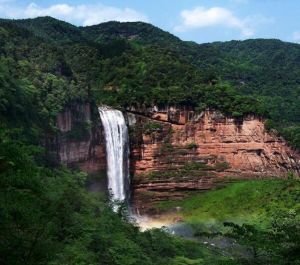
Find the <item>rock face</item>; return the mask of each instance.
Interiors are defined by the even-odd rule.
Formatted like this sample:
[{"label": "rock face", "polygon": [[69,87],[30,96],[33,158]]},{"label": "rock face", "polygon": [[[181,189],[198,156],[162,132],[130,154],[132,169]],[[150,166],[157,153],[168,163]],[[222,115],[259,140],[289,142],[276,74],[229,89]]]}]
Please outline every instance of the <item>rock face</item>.
[{"label": "rock face", "polygon": [[181,163],[195,161],[202,162],[208,165],[214,165],[217,163],[227,163],[229,168],[225,170],[227,175],[250,175],[279,176],[286,175],[288,171],[299,173],[299,153],[291,149],[284,140],[273,133],[268,133],[264,128],[264,122],[254,117],[248,117],[240,121],[225,117],[220,113],[206,111],[197,116],[194,111],[186,111],[185,110],[177,112],[177,119],[174,119],[174,113],[155,112],[149,118],[135,113],[136,127],[140,126],[141,130],[139,137],[139,142],[133,142],[133,167],[135,173],[148,172],[152,170],[164,170],[171,164],[167,160],[161,158],[170,155],[174,158],[171,162],[180,165]]},{"label": "rock face", "polygon": [[134,200],[138,208],[142,208],[148,200],[180,197],[184,195],[178,192],[183,190],[208,189],[214,186],[217,180],[226,176],[240,178],[267,177],[279,177],[286,176],[289,171],[299,176],[300,168],[300,157],[298,153],[290,148],[284,140],[273,133],[268,133],[264,128],[264,121],[254,117],[247,117],[242,120],[237,121],[231,118],[226,118],[221,113],[207,111],[197,115],[192,109],[181,108],[183,109],[174,108],[162,109],[155,108],[151,110],[140,112],[136,110],[129,110],[128,119],[131,126],[131,133],[132,151],[131,168],[133,177],[134,195]]},{"label": "rock face", "polygon": [[67,107],[57,117],[57,127],[59,131],[57,138],[57,148],[58,160],[63,164],[65,164],[72,168],[77,168],[88,173],[92,174],[106,169],[106,161],[105,146],[102,128],[98,117],[93,118],[92,116],[90,103],[80,104],[77,103]]},{"label": "rock face", "polygon": [[[124,114],[129,127],[131,148],[130,169],[132,178],[133,196],[134,205],[141,210],[146,203],[149,207],[149,202],[169,198],[180,198],[184,196],[184,191],[209,189],[216,185],[219,179],[227,176],[241,178],[266,177],[279,177],[286,176],[289,171],[299,176],[300,168],[300,154],[289,147],[285,141],[274,133],[267,132],[264,128],[264,121],[250,116],[238,121],[231,118],[227,118],[217,112],[206,111],[198,115],[192,108],[155,108],[149,109],[130,109]],[[60,132],[58,138],[58,157],[61,162],[72,167],[77,167],[89,173],[94,173],[106,169],[105,147],[102,127],[97,113],[92,117],[90,104],[77,104],[67,107],[57,118],[57,126]]]}]

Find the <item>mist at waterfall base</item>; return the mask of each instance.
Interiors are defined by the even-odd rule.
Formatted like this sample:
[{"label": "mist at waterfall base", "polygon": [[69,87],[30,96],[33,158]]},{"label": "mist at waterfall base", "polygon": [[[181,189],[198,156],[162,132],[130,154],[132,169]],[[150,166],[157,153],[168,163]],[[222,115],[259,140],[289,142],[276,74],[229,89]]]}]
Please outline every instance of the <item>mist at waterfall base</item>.
[{"label": "mist at waterfall base", "polygon": [[[130,190],[129,165],[129,146],[128,129],[123,115],[121,111],[117,110],[105,106],[98,108],[100,116],[104,130],[106,147],[107,167],[108,189],[111,196],[111,200],[114,205],[114,202],[121,203],[127,203],[129,198]],[[114,212],[118,210],[118,206],[116,203],[113,207]]]}]

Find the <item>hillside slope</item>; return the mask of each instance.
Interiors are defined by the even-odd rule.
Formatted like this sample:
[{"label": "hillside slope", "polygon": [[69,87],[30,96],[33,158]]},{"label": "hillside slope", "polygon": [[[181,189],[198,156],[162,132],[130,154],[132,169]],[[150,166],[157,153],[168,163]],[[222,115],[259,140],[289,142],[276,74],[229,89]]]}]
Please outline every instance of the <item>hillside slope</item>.
[{"label": "hillside slope", "polygon": [[[300,45],[282,42],[278,40],[253,40],[210,43],[199,45],[195,43],[182,41],[178,38],[149,24],[140,22],[121,23],[117,22],[110,22],[88,27],[76,27],[70,24],[48,17],[22,20],[1,20],[2,40],[1,50],[7,58],[14,58],[14,62],[18,63],[26,57],[29,66],[33,66],[35,59],[32,55],[34,47],[27,44],[24,39],[34,39],[59,51],[61,55],[59,60],[64,61],[59,74],[65,77],[67,81],[75,87],[72,98],[64,101],[80,99],[87,99],[91,101],[124,107],[145,105],[150,106],[157,104],[189,105],[200,111],[207,108],[219,110],[226,114],[237,118],[245,115],[252,114],[268,118],[268,128],[275,128],[295,147],[300,148],[300,74]],[[24,56],[20,53],[15,56],[17,49],[24,49],[32,52]],[[18,35],[18,47],[15,39],[10,35],[11,31]],[[40,51],[40,56],[44,56],[44,52]],[[36,64],[44,66],[41,61]]]}]

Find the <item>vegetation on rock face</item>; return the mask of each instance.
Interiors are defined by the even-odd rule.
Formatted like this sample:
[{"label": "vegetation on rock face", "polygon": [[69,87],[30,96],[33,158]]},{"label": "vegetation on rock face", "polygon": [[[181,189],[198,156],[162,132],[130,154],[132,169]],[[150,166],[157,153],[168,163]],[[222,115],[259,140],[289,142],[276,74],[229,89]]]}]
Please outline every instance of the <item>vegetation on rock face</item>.
[{"label": "vegetation on rock face", "polygon": [[163,127],[161,123],[157,122],[148,121],[148,122],[144,124],[142,129],[144,134],[148,135],[153,133],[154,132],[159,132],[163,130]]},{"label": "vegetation on rock face", "polygon": [[198,145],[194,142],[189,142],[191,143],[187,143],[186,146],[187,149],[197,149],[198,147]]}]

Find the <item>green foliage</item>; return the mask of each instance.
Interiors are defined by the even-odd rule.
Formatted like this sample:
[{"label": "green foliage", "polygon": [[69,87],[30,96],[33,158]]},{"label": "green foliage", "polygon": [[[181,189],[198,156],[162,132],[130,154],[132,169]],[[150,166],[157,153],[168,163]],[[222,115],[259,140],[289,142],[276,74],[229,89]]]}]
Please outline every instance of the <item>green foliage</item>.
[{"label": "green foliage", "polygon": [[[198,45],[190,42],[184,42],[172,35],[148,24],[139,22],[133,23],[110,22],[88,27],[77,27],[49,17],[12,21],[10,20],[0,20],[1,48],[1,58],[4,66],[11,65],[9,77],[1,67],[0,82],[5,82],[8,89],[1,91],[0,109],[7,109],[8,101],[19,101],[23,98],[9,99],[10,91],[17,89],[36,106],[36,113],[42,116],[39,120],[50,125],[48,129],[54,130],[54,117],[66,104],[76,100],[122,107],[164,105],[189,105],[200,111],[207,109],[218,110],[237,119],[247,115],[263,116],[269,119],[268,127],[276,130],[294,146],[299,148],[299,68],[300,45],[271,40],[258,40],[236,41]],[[286,53],[287,48],[290,52]]]},{"label": "green foliage", "polygon": [[298,123],[297,125],[291,126],[285,128],[279,129],[282,134],[284,137],[286,139],[294,146],[299,149],[300,145],[300,126]]},{"label": "green foliage", "polygon": [[143,124],[143,133],[148,134],[150,134],[154,132],[158,132],[162,131],[163,127],[163,125],[161,123],[157,122],[148,121],[147,123]]},{"label": "green foliage", "polygon": [[157,206],[162,209],[167,209],[178,206],[182,207],[182,213],[183,217],[187,222],[197,224],[203,224],[205,229],[210,229],[209,226],[214,223],[220,230],[221,224],[225,221],[231,221],[240,224],[245,223],[257,225],[261,227],[265,227],[269,225],[270,216],[281,210],[287,210],[291,208],[296,209],[300,208],[299,196],[300,194],[300,184],[298,180],[293,178],[289,180],[260,180],[236,181],[218,189],[202,193],[190,193],[185,200],[162,202]]},{"label": "green foliage", "polygon": [[74,123],[73,126],[70,131],[66,133],[66,136],[69,140],[74,141],[82,141],[87,140],[90,136],[91,122],[85,121],[78,121]]},{"label": "green foliage", "polygon": [[185,221],[193,225],[195,236],[206,237],[216,237],[230,238],[234,239],[234,245],[238,244],[246,247],[250,251],[251,255],[247,255],[243,257],[234,254],[234,264],[239,262],[242,264],[279,264],[277,265],[299,264],[300,258],[299,254],[300,244],[300,214],[299,216],[300,204],[299,198],[300,192],[300,181],[292,177],[287,180],[256,180],[233,183],[220,189],[190,196],[182,201],[168,202],[162,204],[163,208],[176,207],[180,206],[182,210],[180,213]]},{"label": "green foliage", "polygon": [[158,229],[140,232],[138,227],[127,221],[126,215],[121,211],[117,213],[113,213],[106,200],[101,194],[89,193],[85,190],[86,175],[82,173],[71,172],[63,168],[49,169],[42,164],[37,164],[34,157],[40,154],[41,149],[10,138],[5,129],[1,128],[0,153],[0,226],[1,230],[0,237],[0,264],[47,264],[51,265],[66,264],[117,264],[124,265],[143,264],[147,265],[156,264],[172,264],[176,257],[180,256],[192,261],[204,258],[203,248],[201,245],[176,238]]},{"label": "green foliage", "polygon": [[[40,157],[43,152],[42,148],[30,144],[8,127],[0,127],[0,242],[0,264],[47,264],[51,265],[66,264],[114,264],[127,265],[142,264],[146,265],[157,264],[176,264],[180,261],[189,264],[196,264],[202,260],[206,261],[206,256],[212,257],[211,253],[198,243],[174,237],[160,229],[150,230],[142,233],[134,224],[128,222],[127,215],[121,207],[119,213],[114,213],[103,194],[92,193],[86,192],[86,175],[79,172],[72,172],[64,168],[48,168]],[[209,258],[211,264],[216,264],[220,257],[216,256],[212,260]]]},{"label": "green foliage", "polygon": [[187,143],[186,146],[187,149],[194,149],[198,148],[198,145],[194,142],[189,142],[191,143]]},{"label": "green foliage", "polygon": [[217,162],[213,165],[207,165],[206,163],[200,162],[188,162],[183,166],[183,170],[189,171],[192,170],[198,170],[213,171],[211,170],[219,171],[223,171],[229,168],[230,167],[228,163],[226,162]]},{"label": "green foliage", "polygon": [[[208,165],[204,163],[194,162],[190,162],[184,164],[181,168],[169,166],[167,170],[160,171],[160,170],[156,171],[152,171],[148,173],[144,173],[135,176],[136,179],[143,182],[143,180],[160,180],[167,181],[168,179],[173,181],[176,180],[177,182],[189,180],[193,179],[198,180],[203,176],[207,178],[214,176],[214,173],[210,171],[218,170],[222,172],[223,168],[217,169],[216,167]],[[170,159],[170,157],[166,156],[166,153],[171,153],[171,158],[174,151],[174,149],[166,149],[167,148],[163,149],[164,153],[161,153],[163,159]]]},{"label": "green foliage", "polygon": [[215,166],[215,170],[218,171],[223,171],[230,168],[230,167],[229,163],[225,162],[217,162]]},{"label": "green foliage", "polygon": [[102,24],[86,27],[81,29],[83,33],[89,40],[94,41],[98,43],[109,43],[115,40],[129,40],[141,45],[150,44],[165,46],[171,45],[172,46],[179,45],[182,43],[180,39],[150,24],[145,23],[141,22],[137,22],[131,23],[132,22],[123,23],[112,21],[113,22],[102,23]]},{"label": "green foliage", "polygon": [[169,153],[173,151],[174,150],[174,146],[170,143],[168,142],[163,143],[160,147],[159,152],[161,154]]},{"label": "green foliage", "polygon": [[191,170],[201,170],[203,169],[208,170],[212,168],[205,163],[199,162],[188,162],[184,165],[183,169],[188,171]]},{"label": "green foliage", "polygon": [[34,35],[48,40],[54,43],[65,44],[75,42],[83,42],[87,40],[82,36],[80,31],[77,27],[63,21],[57,20],[51,17],[37,17],[39,18],[31,19],[15,20],[14,23],[15,24],[22,28],[28,29],[29,31],[34,33]]},{"label": "green foliage", "polygon": [[295,210],[291,209],[292,210],[277,212],[272,218],[270,227],[263,230],[248,224],[239,225],[232,223],[224,223],[224,227],[230,227],[230,230],[225,234],[235,239],[239,242],[239,243],[251,248],[253,255],[253,261],[257,264],[300,264],[300,258],[299,254],[300,246],[300,230],[299,221],[300,223],[299,214]]}]

